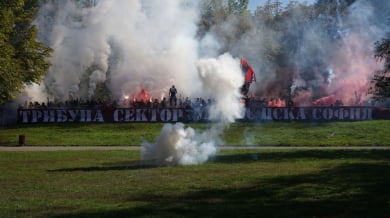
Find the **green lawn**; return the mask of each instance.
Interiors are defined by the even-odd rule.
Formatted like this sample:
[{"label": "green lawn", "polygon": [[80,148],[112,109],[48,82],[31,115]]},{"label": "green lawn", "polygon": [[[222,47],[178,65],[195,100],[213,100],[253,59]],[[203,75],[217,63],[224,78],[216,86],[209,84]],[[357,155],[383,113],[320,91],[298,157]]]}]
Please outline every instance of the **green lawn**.
[{"label": "green lawn", "polygon": [[140,161],[140,151],[62,151],[40,152],[0,152],[0,217],[354,217],[388,217],[390,213],[390,150],[297,150],[223,150],[214,158],[204,165],[169,167],[157,167],[152,164]]},{"label": "green lawn", "polygon": [[[235,123],[230,125],[222,135],[223,144],[230,145],[263,145],[276,146],[280,145],[287,146],[390,146],[390,120],[378,120],[374,121],[348,122],[329,122],[319,123],[297,122],[279,122],[257,123]],[[33,146],[137,146],[145,141],[154,142],[156,138],[159,134],[163,125],[162,123],[128,123],[124,124],[72,124],[56,125],[52,124],[42,125],[20,125],[14,128],[4,129],[0,130],[0,146],[13,146],[18,145],[18,136],[22,134],[26,136],[26,145]],[[208,128],[212,124],[187,124],[199,131]]]}]

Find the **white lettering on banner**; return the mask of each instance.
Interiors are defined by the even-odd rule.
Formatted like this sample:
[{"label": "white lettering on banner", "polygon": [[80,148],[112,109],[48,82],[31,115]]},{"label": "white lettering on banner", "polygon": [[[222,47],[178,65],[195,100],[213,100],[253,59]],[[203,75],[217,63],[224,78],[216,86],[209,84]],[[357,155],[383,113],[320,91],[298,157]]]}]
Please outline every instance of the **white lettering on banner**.
[{"label": "white lettering on banner", "polygon": [[157,122],[157,110],[155,109],[156,110],[152,110],[151,116],[151,120],[149,121],[153,122]]},{"label": "white lettering on banner", "polygon": [[285,108],[279,107],[277,108],[260,108],[254,109],[248,108],[245,113],[247,121],[248,120],[261,120],[265,121],[270,120],[268,121],[275,120],[304,120],[308,119],[306,113],[305,108]]},{"label": "white lettering on banner", "polygon": [[[100,123],[107,122],[165,122],[192,121],[209,120],[205,116],[183,108],[166,108],[162,109],[156,108],[119,108],[114,110],[104,111],[100,109],[23,109],[18,111],[18,123],[65,123],[76,122],[87,123],[96,122]],[[373,108],[369,107],[253,107],[245,109],[245,121],[288,121],[292,120],[301,121],[350,121],[369,120],[373,119]]]},{"label": "white lettering on banner", "polygon": [[123,120],[123,110],[121,109],[116,109],[113,114],[114,123],[115,122],[122,122]]},{"label": "white lettering on banner", "polygon": [[312,118],[315,120],[348,120],[352,121],[365,120],[372,120],[372,108],[368,107],[356,107],[338,108],[334,108],[331,107],[327,108],[313,108],[312,113]]},{"label": "white lettering on banner", "polygon": [[41,120],[42,116],[42,112],[38,110],[34,110],[33,112],[32,110],[32,121],[30,122],[35,123],[37,123],[40,118]]},{"label": "white lettering on banner", "polygon": [[175,123],[177,121],[184,116],[183,111],[184,110],[179,110],[176,109],[174,110],[175,114],[174,112],[174,117]]},{"label": "white lettering on banner", "polygon": [[272,108],[261,108],[261,120],[270,120],[274,119],[272,117]]},{"label": "white lettering on banner", "polygon": [[348,113],[347,111],[348,115],[349,116],[345,116],[346,119],[350,119],[354,120],[355,118],[355,108],[349,108]]},{"label": "white lettering on banner", "polygon": [[29,116],[31,113],[31,111],[22,110],[24,111],[19,111],[19,121],[21,116],[21,123],[26,123],[30,122],[28,120]]},{"label": "white lettering on banner", "polygon": [[46,110],[42,112],[44,113],[43,118],[44,116],[43,122],[46,123],[51,122],[55,122],[55,111],[53,110],[47,111],[49,110]]},{"label": "white lettering on banner", "polygon": [[272,111],[272,118],[278,120],[282,120],[281,115],[282,117],[282,108],[274,108]]},{"label": "white lettering on banner", "polygon": [[326,121],[337,120],[343,121],[342,120],[356,121],[361,120],[372,120],[372,108],[368,107],[345,107],[341,108],[333,107],[296,107],[292,108],[286,107],[276,107],[272,108],[268,107],[263,107],[261,108],[247,108],[245,114],[246,115],[245,119],[251,121],[256,121],[254,120],[263,121],[274,121],[303,120],[322,120]]},{"label": "white lettering on banner", "polygon": [[322,116],[325,120],[329,120],[333,118],[333,110],[330,108],[325,108],[323,111]]},{"label": "white lettering on banner", "polygon": [[112,116],[113,116],[113,121],[116,122],[177,122],[183,115],[183,109],[148,109],[143,108],[143,109],[137,108],[139,109],[115,109]]},{"label": "white lettering on banner", "polygon": [[304,108],[299,108],[298,110],[297,119],[302,120],[306,120],[307,119],[306,114]]},{"label": "white lettering on banner", "polygon": [[147,113],[148,109],[136,109],[136,120],[137,122],[141,122],[141,121],[145,122],[149,121],[146,116],[145,113],[146,111]]},{"label": "white lettering on banner", "polygon": [[93,113],[89,110],[86,110],[85,112],[86,114],[85,119],[86,117],[85,122],[91,122],[92,114]]},{"label": "white lettering on banner", "polygon": [[80,122],[86,122],[87,118],[86,117],[86,110],[80,110]]},{"label": "white lettering on banner", "polygon": [[125,110],[125,117],[124,121],[126,122],[135,121],[135,115],[134,110],[132,110],[128,109],[130,110]]},{"label": "white lettering on banner", "polygon": [[66,111],[64,110],[57,110],[57,122],[66,122],[67,120]]},{"label": "white lettering on banner", "polygon": [[171,113],[168,111],[170,110],[164,109],[162,111],[161,109],[160,115],[161,121],[166,122],[168,122],[169,121],[171,117]]},{"label": "white lettering on banner", "polygon": [[103,114],[101,110],[91,110],[59,109],[46,109],[42,110],[35,109],[31,110],[20,110],[18,119],[20,123],[54,123],[77,122],[104,122],[104,118]]},{"label": "white lettering on banner", "polygon": [[95,114],[95,118],[94,116],[93,122],[104,122],[104,120],[101,110],[97,110]]},{"label": "white lettering on banner", "polygon": [[245,111],[245,118],[249,120],[255,120],[254,114],[252,110],[248,109],[246,110]]},{"label": "white lettering on banner", "polygon": [[312,118],[315,120],[319,120],[321,118],[319,112],[320,112],[319,109],[321,108],[314,108],[312,111]]},{"label": "white lettering on banner", "polygon": [[68,110],[71,120],[70,118],[69,121],[75,121],[77,116],[79,112],[80,111],[72,110]]}]

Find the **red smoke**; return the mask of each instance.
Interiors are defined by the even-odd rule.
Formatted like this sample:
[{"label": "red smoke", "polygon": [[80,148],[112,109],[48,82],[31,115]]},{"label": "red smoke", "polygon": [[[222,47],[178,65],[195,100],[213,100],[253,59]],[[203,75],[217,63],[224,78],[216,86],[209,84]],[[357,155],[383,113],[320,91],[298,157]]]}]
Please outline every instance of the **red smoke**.
[{"label": "red smoke", "polygon": [[370,83],[370,76],[375,70],[380,69],[380,64],[375,61],[371,45],[364,41],[356,34],[349,34],[344,41],[344,45],[333,57],[331,64],[334,68],[335,79],[329,85],[329,92],[333,94],[345,104],[350,105],[359,105],[361,104],[370,97],[367,93]]},{"label": "red smoke", "polygon": [[[256,98],[265,100],[269,106],[285,106],[287,101],[292,101],[295,106],[321,106],[342,105],[347,106],[362,105],[367,104],[371,96],[368,93],[371,81],[370,77],[372,73],[381,68],[381,63],[375,61],[372,43],[367,42],[363,37],[357,34],[351,33],[343,38],[338,47],[322,60],[318,65],[314,64],[306,68],[297,66],[288,68],[279,68],[274,71],[274,77],[265,79],[256,85],[257,90],[251,89],[250,92],[255,93]],[[305,57],[310,61],[312,57]]]},{"label": "red smoke", "polygon": [[326,96],[316,100],[313,102],[313,106],[330,106],[335,104],[337,99],[335,95],[329,95],[331,96]]}]

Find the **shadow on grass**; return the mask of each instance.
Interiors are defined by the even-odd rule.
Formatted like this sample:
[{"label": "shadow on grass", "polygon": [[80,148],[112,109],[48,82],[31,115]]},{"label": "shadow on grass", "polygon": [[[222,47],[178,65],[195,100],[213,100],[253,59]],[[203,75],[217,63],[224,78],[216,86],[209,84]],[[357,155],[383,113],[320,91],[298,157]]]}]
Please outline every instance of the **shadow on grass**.
[{"label": "shadow on grass", "polygon": [[0,146],[5,147],[9,147],[20,146],[19,143],[19,134],[14,134],[13,133],[12,138],[2,138],[2,136],[0,136]]},{"label": "shadow on grass", "polygon": [[213,158],[212,162],[219,163],[238,163],[258,161],[263,162],[276,162],[289,161],[301,159],[309,160],[312,159],[326,160],[341,159],[356,159],[371,160],[386,159],[390,160],[390,150],[336,150],[295,150],[291,150],[270,152],[265,152],[253,150],[254,151],[246,151],[242,153],[238,154],[231,154],[219,155]]},{"label": "shadow on grass", "polygon": [[260,179],[247,188],[227,188],[198,190],[181,195],[147,194],[140,196],[133,196],[128,201],[146,202],[146,205],[133,208],[91,212],[84,212],[58,215],[54,217],[188,217],[387,217],[390,213],[390,190],[388,186],[390,182],[390,166],[387,162],[382,164],[346,164],[318,173],[276,177],[267,179]]},{"label": "shadow on grass", "polygon": [[[353,158],[370,159],[375,160],[390,157],[390,150],[319,150],[285,150],[287,151],[267,152],[256,151],[256,152],[246,151],[240,154],[224,155],[219,155],[213,158],[209,162],[216,163],[240,163],[257,161],[262,162],[275,162],[290,161],[300,159],[344,159]],[[78,171],[83,172],[110,171],[133,170],[153,168],[160,167],[155,165],[153,161],[136,161],[126,161],[114,163],[106,163],[101,166],[67,168],[48,170],[48,172],[74,172]]]},{"label": "shadow on grass", "polygon": [[[376,162],[354,163],[345,163],[319,172],[296,175],[287,175],[264,178],[258,178],[249,185],[237,187],[232,186],[209,189],[205,188],[193,190],[184,194],[170,193],[145,193],[134,196],[128,196],[127,202],[143,202],[137,206],[117,209],[94,211],[85,211],[55,215],[54,217],[195,217],[321,217],[387,217],[390,213],[390,167],[388,151],[360,151],[363,153],[352,151],[296,151],[292,152],[269,153],[259,156],[257,161],[277,161],[298,158],[346,158],[351,157],[355,158],[376,159]],[[236,155],[224,155],[216,157],[214,162],[230,163],[252,161],[248,153]]]},{"label": "shadow on grass", "polygon": [[114,171],[131,170],[135,170],[152,168],[156,168],[157,166],[147,161],[128,161],[126,162],[114,163],[110,163],[104,164],[107,166],[98,166],[84,167],[66,168],[50,170],[47,170],[47,172],[55,173],[58,172],[78,172],[76,171],[83,172],[87,172],[108,171]]}]

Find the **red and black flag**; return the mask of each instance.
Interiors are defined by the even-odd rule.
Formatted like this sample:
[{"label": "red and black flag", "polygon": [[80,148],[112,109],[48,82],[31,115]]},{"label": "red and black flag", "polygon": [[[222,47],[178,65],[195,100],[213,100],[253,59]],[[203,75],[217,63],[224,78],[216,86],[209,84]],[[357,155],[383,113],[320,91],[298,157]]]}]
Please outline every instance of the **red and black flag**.
[{"label": "red and black flag", "polygon": [[240,62],[241,68],[243,72],[245,75],[245,79],[244,83],[241,88],[241,93],[245,96],[248,94],[250,85],[253,81],[256,81],[256,77],[253,69],[249,63],[244,59],[242,58]]}]

